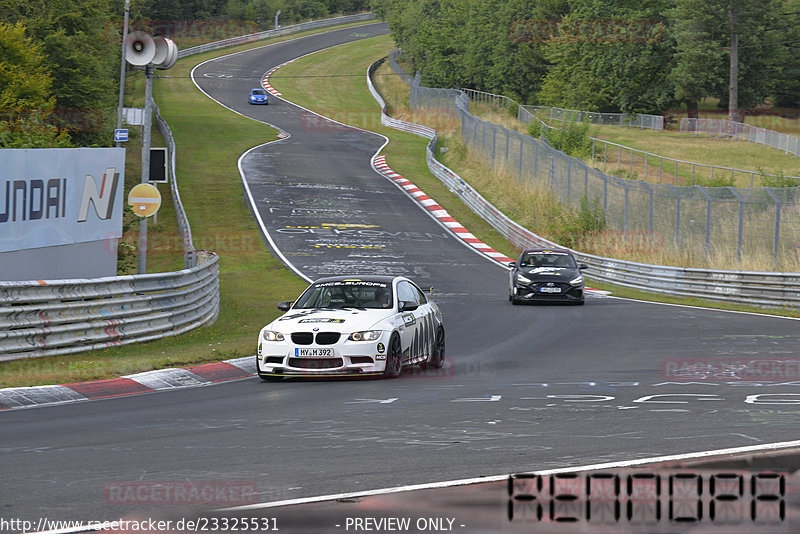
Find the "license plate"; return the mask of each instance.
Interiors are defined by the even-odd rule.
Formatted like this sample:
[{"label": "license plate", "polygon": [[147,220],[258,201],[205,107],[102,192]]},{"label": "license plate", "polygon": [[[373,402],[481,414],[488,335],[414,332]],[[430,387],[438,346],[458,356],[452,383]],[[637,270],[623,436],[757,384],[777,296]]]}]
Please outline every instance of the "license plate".
[{"label": "license plate", "polygon": [[561,293],[561,288],[557,287],[540,287],[540,292],[545,293]]},{"label": "license plate", "polygon": [[333,348],[295,348],[295,357],[334,357],[334,352]]}]

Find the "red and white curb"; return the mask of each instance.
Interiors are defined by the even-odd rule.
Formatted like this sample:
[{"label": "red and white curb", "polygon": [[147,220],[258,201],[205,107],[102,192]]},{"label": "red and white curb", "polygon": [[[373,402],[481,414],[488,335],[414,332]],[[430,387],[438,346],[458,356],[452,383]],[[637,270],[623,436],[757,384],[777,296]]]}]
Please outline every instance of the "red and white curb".
[{"label": "red and white curb", "polygon": [[87,382],[29,387],[23,387],[0,389],[0,411],[59,404],[148,393],[162,390],[201,386],[255,376],[255,356],[234,359],[182,368],[173,368],[150,371],[116,378]]},{"label": "red and white curb", "polygon": [[296,58],[291,60],[274,67],[265,73],[262,77],[261,84],[263,88],[271,94],[275,96],[280,96],[283,94],[273,88],[269,82],[269,78],[272,73],[282,67],[294,61],[299,58]]},{"label": "red and white curb", "polygon": [[459,238],[470,246],[493,260],[505,265],[514,260],[497,251],[477,238],[455,219],[440,205],[409,180],[397,173],[386,164],[386,156],[382,155],[373,158],[373,165],[381,174],[393,181],[402,189]]}]

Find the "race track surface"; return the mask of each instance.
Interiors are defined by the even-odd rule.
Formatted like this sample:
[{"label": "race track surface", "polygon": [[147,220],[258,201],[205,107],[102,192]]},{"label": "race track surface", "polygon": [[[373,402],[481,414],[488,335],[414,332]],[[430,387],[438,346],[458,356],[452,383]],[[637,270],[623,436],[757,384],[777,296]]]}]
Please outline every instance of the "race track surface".
[{"label": "race track surface", "polygon": [[[507,299],[507,270],[466,247],[387,179],[371,169],[370,158],[385,141],[381,136],[328,123],[278,98],[268,106],[248,106],[245,95],[266,70],[305,53],[387,31],[385,25],[373,24],[294,40],[211,61],[195,69],[195,80],[207,94],[237,111],[278,126],[292,137],[251,150],[241,162],[245,178],[269,236],[286,259],[308,278],[355,272],[403,274],[434,290],[434,298],[443,308],[447,330],[447,366],[441,371],[408,370],[400,379],[261,382],[256,378],[185,390],[0,413],[0,516],[109,519],[158,505],[139,500],[120,502],[108,490],[125,482],[246,481],[256,485],[260,502],[480,476],[785,441],[796,438],[800,389],[796,368],[781,362],[797,358],[800,342],[797,320],[594,297],[583,306],[511,306]],[[769,362],[767,379],[755,383],[733,370],[700,372],[689,381],[674,372],[680,361],[697,360]]]}]

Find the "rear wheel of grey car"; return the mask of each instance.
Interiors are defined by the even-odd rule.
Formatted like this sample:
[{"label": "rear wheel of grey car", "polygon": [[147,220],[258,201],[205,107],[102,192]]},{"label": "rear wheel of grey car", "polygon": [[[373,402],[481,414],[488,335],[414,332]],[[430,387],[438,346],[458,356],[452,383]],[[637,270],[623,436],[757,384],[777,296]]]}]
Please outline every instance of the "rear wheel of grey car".
[{"label": "rear wheel of grey car", "polygon": [[401,374],[402,366],[402,353],[401,344],[399,336],[395,332],[392,336],[389,343],[389,348],[387,352],[386,365],[383,375],[386,378],[396,378]]}]

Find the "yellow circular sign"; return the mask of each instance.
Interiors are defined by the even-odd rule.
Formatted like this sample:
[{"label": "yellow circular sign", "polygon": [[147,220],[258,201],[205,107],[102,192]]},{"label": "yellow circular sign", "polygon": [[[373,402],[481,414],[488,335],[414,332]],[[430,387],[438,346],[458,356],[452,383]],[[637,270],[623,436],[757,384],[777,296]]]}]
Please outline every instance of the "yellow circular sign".
[{"label": "yellow circular sign", "polygon": [[161,196],[157,188],[150,184],[139,184],[130,190],[128,197],[128,202],[135,214],[141,217],[148,217],[156,213],[160,207],[161,203]]}]

